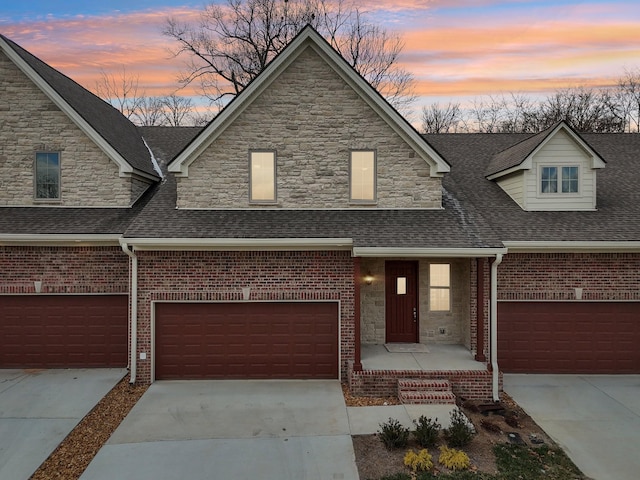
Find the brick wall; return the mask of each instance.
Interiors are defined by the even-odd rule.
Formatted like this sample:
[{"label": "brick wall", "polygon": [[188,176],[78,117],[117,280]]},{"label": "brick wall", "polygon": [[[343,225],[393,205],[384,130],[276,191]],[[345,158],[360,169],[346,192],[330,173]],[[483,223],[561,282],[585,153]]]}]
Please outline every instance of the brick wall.
[{"label": "brick wall", "polygon": [[113,162],[37,87],[0,51],[0,205],[25,205],[42,204],[34,201],[34,170],[35,152],[40,151],[60,152],[61,169],[61,200],[54,203],[66,206],[128,206],[139,194],[139,185],[133,186],[130,178],[120,178],[118,166]]},{"label": "brick wall", "polygon": [[[451,382],[453,392],[459,399],[487,401],[492,401],[492,373],[488,371],[468,371],[464,370],[456,371],[422,371],[408,370],[404,371],[394,370],[374,370],[354,371],[350,368],[349,375],[349,387],[354,395],[371,396],[397,396],[397,381],[402,378],[421,379],[445,379]],[[502,374],[500,374],[500,391],[502,391]]]},{"label": "brick wall", "polygon": [[616,253],[599,254],[595,253],[574,254],[568,253],[557,253],[547,254],[534,253],[530,254],[509,254],[505,256],[502,263],[498,268],[498,300],[576,300],[575,287],[583,289],[582,300],[640,300],[640,254]]},{"label": "brick wall", "polygon": [[349,167],[350,149],[375,149],[377,153],[377,180],[378,208],[441,208],[441,178],[431,178],[429,165],[412,150],[310,47],[247,108],[203,154],[189,166],[189,178],[178,178],[178,207],[185,208],[249,207],[249,190],[248,156],[250,149],[276,149],[277,161],[277,206],[288,208],[349,208]]},{"label": "brick wall", "polygon": [[42,293],[66,293],[70,294],[91,293],[128,293],[129,285],[129,260],[119,247],[47,247],[25,246],[0,246],[0,294],[28,294],[35,293],[34,281],[42,281]]},{"label": "brick wall", "polygon": [[149,382],[151,378],[151,319],[152,301],[203,301],[210,302],[241,301],[243,297],[242,287],[251,287],[251,301],[270,300],[340,300],[341,328],[340,336],[341,362],[340,366],[342,378],[346,378],[348,362],[354,360],[354,288],[353,284],[354,266],[349,251],[323,252],[138,252],[138,357],[141,352],[147,353],[147,360],[137,360],[138,382]]}]

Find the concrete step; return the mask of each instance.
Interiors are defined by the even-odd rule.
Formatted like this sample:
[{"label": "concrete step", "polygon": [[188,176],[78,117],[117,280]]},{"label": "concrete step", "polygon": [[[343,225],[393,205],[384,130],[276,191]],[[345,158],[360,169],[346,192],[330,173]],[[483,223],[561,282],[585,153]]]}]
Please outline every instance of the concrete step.
[{"label": "concrete step", "polygon": [[398,391],[418,390],[445,391],[451,391],[451,384],[449,380],[443,379],[408,379],[398,379]]},{"label": "concrete step", "polygon": [[403,391],[399,393],[400,402],[404,404],[435,404],[456,405],[456,400],[455,396],[451,391],[447,392],[439,391]]}]

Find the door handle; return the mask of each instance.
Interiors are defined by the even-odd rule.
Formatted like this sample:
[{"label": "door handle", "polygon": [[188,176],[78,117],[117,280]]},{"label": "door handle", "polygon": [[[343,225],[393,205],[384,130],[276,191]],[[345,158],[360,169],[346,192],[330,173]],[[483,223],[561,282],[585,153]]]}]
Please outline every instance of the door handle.
[{"label": "door handle", "polygon": [[417,308],[414,307],[413,310],[413,319],[415,323],[417,320]]}]

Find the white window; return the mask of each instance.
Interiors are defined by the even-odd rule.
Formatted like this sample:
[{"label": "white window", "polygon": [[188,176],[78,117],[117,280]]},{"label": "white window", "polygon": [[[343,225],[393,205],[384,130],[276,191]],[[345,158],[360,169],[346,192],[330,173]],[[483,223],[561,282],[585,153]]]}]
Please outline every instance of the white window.
[{"label": "white window", "polygon": [[250,201],[258,203],[272,203],[276,201],[276,156],[275,151],[251,151],[249,164],[250,176]]},{"label": "white window", "polygon": [[365,203],[372,203],[376,201],[376,156],[375,151],[352,151],[350,161],[350,199],[352,202]]},{"label": "white window", "polygon": [[60,157],[58,152],[36,152],[34,172],[34,196],[36,200],[60,200]]},{"label": "white window", "polygon": [[579,166],[542,166],[540,171],[541,175],[540,192],[543,194],[577,194],[579,191]]},{"label": "white window", "polygon": [[429,264],[429,307],[430,311],[449,311],[451,308],[451,289],[450,268],[450,264]]}]

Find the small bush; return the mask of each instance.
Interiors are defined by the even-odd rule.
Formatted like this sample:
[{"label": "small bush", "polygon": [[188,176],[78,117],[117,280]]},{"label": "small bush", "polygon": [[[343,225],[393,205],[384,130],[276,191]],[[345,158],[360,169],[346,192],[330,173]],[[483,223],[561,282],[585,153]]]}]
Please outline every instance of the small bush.
[{"label": "small bush", "polygon": [[468,444],[471,440],[473,435],[473,431],[467,419],[461,411],[457,408],[450,414],[451,424],[449,428],[444,430],[445,437],[449,446],[456,447],[462,447]]},{"label": "small bush", "polygon": [[413,472],[423,471],[427,471],[433,468],[433,463],[431,454],[424,448],[417,453],[410,449],[405,455],[403,464],[411,468]]},{"label": "small bush", "polygon": [[414,419],[413,423],[417,427],[414,434],[418,443],[421,447],[428,448],[433,446],[437,443],[441,426],[437,421],[437,418],[434,420],[423,415],[419,417],[417,423]]},{"label": "small bush", "polygon": [[391,450],[392,449],[402,448],[407,445],[409,436],[409,429],[401,425],[399,421],[391,418],[386,422],[379,425],[380,429],[378,432],[381,440],[387,449]]},{"label": "small bush", "polygon": [[470,468],[470,460],[468,456],[465,452],[443,446],[439,447],[440,453],[438,462],[448,468],[455,471],[460,470],[466,470]]}]

